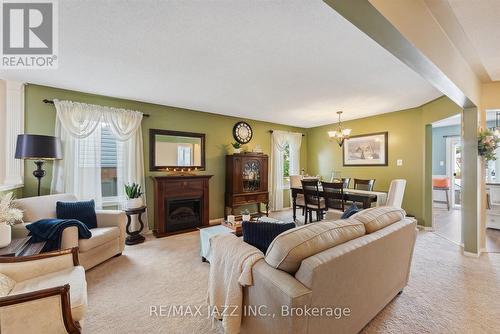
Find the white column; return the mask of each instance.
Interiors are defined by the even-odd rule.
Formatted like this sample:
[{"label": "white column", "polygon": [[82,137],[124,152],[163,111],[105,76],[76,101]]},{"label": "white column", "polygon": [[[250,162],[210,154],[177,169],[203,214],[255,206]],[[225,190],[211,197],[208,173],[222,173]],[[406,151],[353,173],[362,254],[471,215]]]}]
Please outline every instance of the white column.
[{"label": "white column", "polygon": [[5,137],[4,135],[6,127],[5,115],[6,101],[6,81],[0,79],[0,135],[0,150],[0,188],[3,183],[4,185],[5,171],[5,163],[3,163],[5,155]]},{"label": "white column", "polygon": [[10,81],[6,81],[6,95],[5,122],[6,126],[5,133],[5,178],[3,183],[9,185],[17,185],[23,183],[23,176],[24,170],[23,165],[23,161],[14,158],[15,154],[17,135],[24,133],[24,84],[19,82]]},{"label": "white column", "polygon": [[471,108],[465,108],[462,114],[462,202],[461,219],[463,248],[465,255],[472,255],[476,256],[480,254],[479,229],[481,225],[480,202],[480,189],[481,175],[480,171],[484,165],[481,163],[481,159],[478,155],[477,133],[478,129],[478,114],[476,106]]}]

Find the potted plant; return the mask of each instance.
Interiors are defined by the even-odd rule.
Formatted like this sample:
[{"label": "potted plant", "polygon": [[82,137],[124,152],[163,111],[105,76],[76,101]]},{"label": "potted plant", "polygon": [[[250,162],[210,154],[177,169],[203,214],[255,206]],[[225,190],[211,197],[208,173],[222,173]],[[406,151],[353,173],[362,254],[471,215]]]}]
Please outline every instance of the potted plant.
[{"label": "potted plant", "polygon": [[251,220],[251,216],[249,210],[247,209],[245,209],[241,211],[242,217],[242,221],[249,221]]},{"label": "potted plant", "polygon": [[487,129],[488,130],[480,130],[478,136],[478,151],[479,155],[483,157],[487,161],[492,161],[496,160],[496,150],[499,146],[500,140],[491,130]]},{"label": "potted plant", "polygon": [[9,245],[11,241],[11,226],[19,222],[22,222],[23,216],[23,212],[19,209],[14,207],[13,202],[13,193],[11,192],[4,195],[0,198],[0,248],[5,247]]},{"label": "potted plant", "polygon": [[143,193],[141,190],[141,186],[138,184],[134,182],[134,183],[125,185],[125,191],[127,198],[127,200],[125,204],[127,210],[128,209],[134,209],[143,206],[143,202],[142,197]]},{"label": "potted plant", "polygon": [[239,142],[235,142],[231,144],[233,148],[233,153],[240,153],[241,151],[241,144]]}]

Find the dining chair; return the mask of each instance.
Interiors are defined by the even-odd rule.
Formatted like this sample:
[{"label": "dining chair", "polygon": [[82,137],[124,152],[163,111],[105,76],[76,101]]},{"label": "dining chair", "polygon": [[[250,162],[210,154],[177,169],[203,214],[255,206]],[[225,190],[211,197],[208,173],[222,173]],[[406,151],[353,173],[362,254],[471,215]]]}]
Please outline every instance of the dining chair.
[{"label": "dining chair", "polygon": [[[293,188],[301,188],[302,186],[301,179],[302,181],[302,176],[300,175],[290,175],[290,187]],[[305,204],[304,195],[302,194],[297,194],[296,199],[296,207],[300,207],[302,210],[302,215],[306,214],[305,213]],[[291,197],[291,193],[290,191],[290,195]],[[293,199],[291,199],[292,203]]]},{"label": "dining chair", "polygon": [[369,180],[361,179],[356,179],[355,177],[354,182],[354,189],[360,190],[373,191],[374,183],[375,183],[375,179],[367,179]]},{"label": "dining chair", "polygon": [[392,180],[390,185],[386,203],[386,206],[390,206],[400,208],[402,207],[402,205],[405,189],[407,181],[404,179],[394,179],[396,180]]},{"label": "dining chair", "polygon": [[340,218],[345,210],[344,187],[344,180],[341,182],[322,182],[323,196],[325,201],[326,211],[325,215],[327,219],[340,219]]},{"label": "dining chair", "polygon": [[326,209],[325,200],[320,196],[319,189],[318,180],[306,180],[302,179],[302,187],[304,196],[305,204],[305,225],[308,221],[308,216],[311,223],[312,221],[312,212],[315,211],[317,221],[321,220]]}]

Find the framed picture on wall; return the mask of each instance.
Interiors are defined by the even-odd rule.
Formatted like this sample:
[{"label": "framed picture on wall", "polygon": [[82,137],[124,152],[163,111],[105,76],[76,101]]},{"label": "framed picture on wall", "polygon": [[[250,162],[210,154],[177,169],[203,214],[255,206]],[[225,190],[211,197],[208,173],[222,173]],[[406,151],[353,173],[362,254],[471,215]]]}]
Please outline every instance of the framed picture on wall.
[{"label": "framed picture on wall", "polygon": [[376,133],[353,136],[345,140],[343,146],[343,166],[388,166],[388,132],[382,132],[380,133]]}]

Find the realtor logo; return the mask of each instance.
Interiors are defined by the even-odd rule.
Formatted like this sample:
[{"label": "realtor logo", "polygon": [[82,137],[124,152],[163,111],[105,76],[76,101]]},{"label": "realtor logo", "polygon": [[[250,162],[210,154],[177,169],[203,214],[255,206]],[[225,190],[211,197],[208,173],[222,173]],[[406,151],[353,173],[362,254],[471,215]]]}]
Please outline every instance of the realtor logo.
[{"label": "realtor logo", "polygon": [[57,68],[57,36],[57,2],[54,0],[2,0],[1,5],[2,31],[1,35],[2,55],[1,68],[6,69],[16,69]]}]

